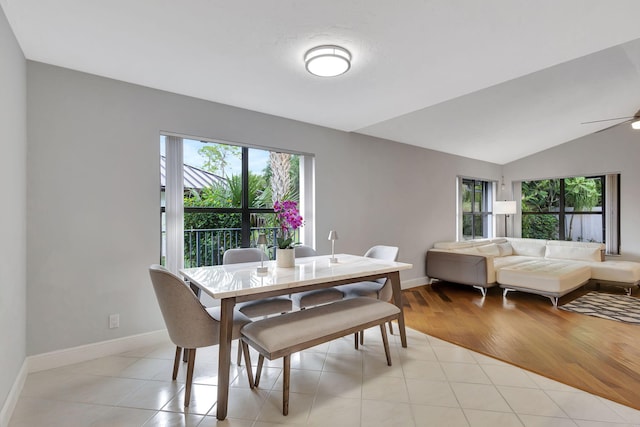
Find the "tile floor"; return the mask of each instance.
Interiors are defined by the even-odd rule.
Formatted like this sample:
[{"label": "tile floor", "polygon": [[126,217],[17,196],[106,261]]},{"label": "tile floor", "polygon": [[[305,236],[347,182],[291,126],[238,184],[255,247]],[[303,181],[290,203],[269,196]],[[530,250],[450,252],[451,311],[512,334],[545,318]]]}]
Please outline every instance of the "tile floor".
[{"label": "tile floor", "polygon": [[[292,356],[290,413],[287,417],[281,416],[281,361],[271,362],[264,370],[259,389],[249,390],[244,368],[233,365],[231,374],[233,381],[230,393],[229,418],[223,422],[216,421],[217,346],[198,351],[191,404],[186,412],[183,406],[185,368],[181,367],[179,379],[174,383],[170,379],[175,348],[169,343],[55,369],[29,374],[9,427],[38,426],[214,426],[263,427],[279,425],[350,426],[501,426],[559,426],[607,427],[640,426],[640,411],[614,403],[415,331],[408,330],[409,346],[403,350],[397,336],[391,337],[393,367],[386,366],[378,328],[366,332],[365,346],[354,350],[352,337],[346,337]],[[254,365],[258,355],[252,353]]]}]

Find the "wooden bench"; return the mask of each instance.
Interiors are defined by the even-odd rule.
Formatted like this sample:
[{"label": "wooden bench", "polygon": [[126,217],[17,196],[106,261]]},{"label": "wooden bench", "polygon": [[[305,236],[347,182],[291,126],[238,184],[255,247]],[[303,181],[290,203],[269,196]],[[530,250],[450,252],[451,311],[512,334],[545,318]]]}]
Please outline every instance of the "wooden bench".
[{"label": "wooden bench", "polygon": [[254,386],[258,385],[265,356],[270,361],[284,356],[283,379],[283,416],[288,414],[290,374],[290,354],[378,325],[380,326],[387,362],[391,367],[391,360],[388,341],[385,327],[385,323],[399,317],[400,311],[395,305],[372,298],[358,297],[289,313],[252,322],[241,329],[243,349],[247,349],[248,344],[260,353]]}]

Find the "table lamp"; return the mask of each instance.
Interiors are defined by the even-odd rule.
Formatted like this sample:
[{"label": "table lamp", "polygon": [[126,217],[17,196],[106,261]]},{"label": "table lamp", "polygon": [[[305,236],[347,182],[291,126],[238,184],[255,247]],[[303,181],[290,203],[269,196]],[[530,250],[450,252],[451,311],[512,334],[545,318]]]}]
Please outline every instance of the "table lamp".
[{"label": "table lamp", "polygon": [[330,259],[330,263],[336,263],[339,261],[338,260],[335,256],[335,240],[338,240],[338,235],[336,231],[335,230],[331,230],[327,239],[331,241],[332,249],[332,255]]},{"label": "table lamp", "polygon": [[268,273],[268,267],[264,267],[264,255],[267,243],[266,235],[261,233],[258,237],[257,243],[257,247],[260,249],[261,253],[261,266],[257,268],[257,271],[258,275],[264,275]]}]

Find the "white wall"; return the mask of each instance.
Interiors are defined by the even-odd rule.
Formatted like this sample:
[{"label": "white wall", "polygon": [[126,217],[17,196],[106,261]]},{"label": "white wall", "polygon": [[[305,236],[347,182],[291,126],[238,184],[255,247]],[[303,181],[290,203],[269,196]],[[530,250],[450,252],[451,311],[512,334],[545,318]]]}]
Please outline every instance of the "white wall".
[{"label": "white wall", "polygon": [[613,173],[621,173],[620,215],[621,247],[621,259],[640,261],[640,204],[640,193],[637,186],[640,181],[640,131],[633,131],[627,123],[606,131],[587,136],[508,164],[504,166],[505,179],[516,181],[582,175]]},{"label": "white wall", "polygon": [[[355,134],[346,133],[106,79],[35,62],[28,62],[29,187],[28,202],[28,354],[35,354],[163,328],[147,274],[147,266],[159,259],[159,133],[166,131],[316,154],[316,210],[317,250],[329,253],[328,231],[335,228],[340,234],[337,252],[361,253],[376,243],[400,246],[400,260],[414,264],[414,269],[401,274],[404,282],[424,278],[424,255],[434,241],[455,239],[455,183],[457,174],[497,180],[501,174],[500,166]],[[109,313],[120,313],[122,327],[109,331],[107,319]]]},{"label": "white wall", "polygon": [[26,170],[27,142],[26,111],[26,61],[1,8],[0,9],[0,129],[2,133],[0,137],[0,186],[1,190],[0,215],[0,409],[6,400],[25,358],[26,326],[26,210],[27,174]]}]

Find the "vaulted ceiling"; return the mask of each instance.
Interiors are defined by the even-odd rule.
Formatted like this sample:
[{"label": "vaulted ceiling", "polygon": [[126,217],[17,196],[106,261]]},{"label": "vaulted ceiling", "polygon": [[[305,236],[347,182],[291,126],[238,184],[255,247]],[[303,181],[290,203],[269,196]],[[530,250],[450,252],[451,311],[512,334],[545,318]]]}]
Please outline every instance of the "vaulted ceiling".
[{"label": "vaulted ceiling", "polygon": [[[177,93],[341,130],[360,133],[473,158],[503,164],[614,125],[620,121],[580,124],[586,121],[633,115],[640,107],[640,3],[636,0],[603,1],[599,0],[398,0],[326,0],[313,2],[297,0],[98,0],[0,0],[2,7],[28,60],[38,61]],[[352,70],[336,78],[318,78],[305,71],[302,57],[309,48],[324,44],[338,44],[353,54]]]}]

